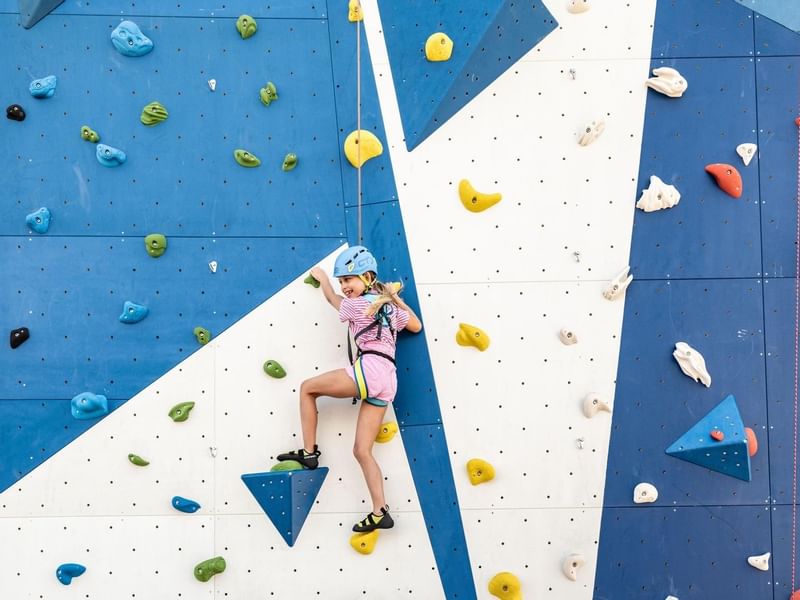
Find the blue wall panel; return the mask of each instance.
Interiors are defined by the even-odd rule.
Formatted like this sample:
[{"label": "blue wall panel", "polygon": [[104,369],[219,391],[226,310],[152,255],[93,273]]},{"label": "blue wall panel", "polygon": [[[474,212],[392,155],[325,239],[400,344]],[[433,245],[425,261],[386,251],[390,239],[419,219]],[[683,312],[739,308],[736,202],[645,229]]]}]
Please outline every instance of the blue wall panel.
[{"label": "blue wall panel", "polygon": [[757,14],[754,15],[755,31],[755,47],[757,56],[775,56],[796,55],[800,54],[800,35],[788,29],[768,18]]},{"label": "blue wall panel", "polygon": [[795,32],[800,32],[800,4],[792,1],[782,0],[735,0],[739,3],[745,6]]}]

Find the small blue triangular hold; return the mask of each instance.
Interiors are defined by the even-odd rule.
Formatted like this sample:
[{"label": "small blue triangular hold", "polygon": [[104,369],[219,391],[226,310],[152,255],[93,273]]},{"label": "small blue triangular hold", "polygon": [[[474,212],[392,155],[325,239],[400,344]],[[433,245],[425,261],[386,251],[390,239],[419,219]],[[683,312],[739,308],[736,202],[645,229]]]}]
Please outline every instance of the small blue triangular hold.
[{"label": "small blue triangular hold", "polygon": [[313,470],[299,470],[243,474],[241,478],[288,545],[293,546],[314,503],[321,487],[328,473],[328,467],[323,467]]},{"label": "small blue triangular hold", "polygon": [[29,29],[60,5],[65,0],[19,0],[18,3],[20,18],[20,22],[24,28]]},{"label": "small blue triangular hold", "polygon": [[[744,426],[733,395],[729,395],[676,441],[665,451],[669,455],[702,466],[714,471],[746,481],[751,481],[750,460]],[[718,436],[720,441],[711,436],[712,431]]]}]

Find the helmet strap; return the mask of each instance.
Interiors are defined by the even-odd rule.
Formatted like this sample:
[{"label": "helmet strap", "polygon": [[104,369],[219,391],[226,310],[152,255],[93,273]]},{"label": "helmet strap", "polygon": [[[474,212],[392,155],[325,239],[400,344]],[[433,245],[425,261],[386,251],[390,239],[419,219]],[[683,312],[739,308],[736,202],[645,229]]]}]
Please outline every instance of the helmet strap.
[{"label": "helmet strap", "polygon": [[363,274],[359,274],[358,277],[362,282],[365,286],[366,289],[365,289],[364,293],[368,292],[371,288],[374,282],[375,281],[371,281]]}]

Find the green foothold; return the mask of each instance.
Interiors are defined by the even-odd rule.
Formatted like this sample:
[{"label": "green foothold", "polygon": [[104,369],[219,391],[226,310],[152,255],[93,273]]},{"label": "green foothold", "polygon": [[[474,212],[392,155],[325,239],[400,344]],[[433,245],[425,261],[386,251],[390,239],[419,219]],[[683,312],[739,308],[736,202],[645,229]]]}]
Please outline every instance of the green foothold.
[{"label": "green foothold", "polygon": [[274,465],[270,470],[270,472],[291,471],[304,469],[303,465],[297,461],[291,460],[284,460],[286,461],[281,461]]},{"label": "green foothold", "polygon": [[151,257],[157,258],[164,254],[167,248],[167,238],[162,234],[150,234],[145,237],[144,241],[147,252]]},{"label": "green foothold", "polygon": [[184,402],[176,405],[172,407],[168,413],[171,419],[175,422],[183,422],[187,420],[192,409],[194,408],[195,404],[194,402]]},{"label": "green foothold", "polygon": [[245,14],[241,14],[236,21],[236,28],[242,38],[243,39],[247,39],[255,34],[257,30],[257,24],[254,18]]},{"label": "green foothold", "polygon": [[237,163],[245,167],[258,167],[261,163],[260,159],[259,159],[253,154],[245,150],[241,149],[236,149],[234,152],[234,157]]},{"label": "green foothold", "polygon": [[149,465],[149,461],[146,460],[139,456],[135,454],[129,454],[128,459],[131,463],[137,466],[143,467]]},{"label": "green foothold", "polygon": [[224,572],[226,568],[226,563],[223,557],[217,555],[217,557],[204,561],[195,566],[194,571],[194,575],[196,579],[202,582],[207,582],[215,575]]},{"label": "green foothold", "polygon": [[95,143],[99,142],[100,138],[99,134],[98,134],[88,126],[85,125],[81,127],[81,137],[83,140]]},{"label": "green foothold", "polygon": [[212,336],[210,331],[200,326],[194,328],[193,332],[197,340],[201,345],[205,345],[211,340]]},{"label": "green foothold", "polygon": [[320,282],[310,274],[304,279],[304,283],[308,284],[316,288],[320,288]]},{"label": "green foothold", "polygon": [[274,378],[282,378],[286,376],[286,372],[280,364],[276,361],[272,360],[269,360],[264,363],[263,368],[266,374]]},{"label": "green foothold", "polygon": [[298,161],[297,155],[293,153],[288,153],[285,157],[283,162],[282,169],[284,171],[290,171],[294,169],[297,165]]},{"label": "green foothold", "polygon": [[261,101],[265,106],[269,106],[273,101],[278,99],[277,89],[274,83],[270,81],[265,86],[261,88],[259,93]]},{"label": "green foothold", "polygon": [[168,111],[163,105],[158,102],[152,102],[144,107],[140,119],[142,123],[148,126],[153,126],[167,119],[168,117]]}]

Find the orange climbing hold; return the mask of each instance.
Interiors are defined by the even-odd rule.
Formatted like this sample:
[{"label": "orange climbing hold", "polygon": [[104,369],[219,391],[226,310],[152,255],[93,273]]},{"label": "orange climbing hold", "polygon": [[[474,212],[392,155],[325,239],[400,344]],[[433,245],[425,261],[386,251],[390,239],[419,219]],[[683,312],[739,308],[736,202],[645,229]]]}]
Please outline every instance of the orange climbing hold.
[{"label": "orange climbing hold", "polygon": [[748,450],[748,453],[750,457],[754,456],[758,450],[758,443],[756,435],[753,429],[745,426],[745,432]]},{"label": "orange climbing hold", "polygon": [[729,195],[735,198],[740,198],[742,194],[742,179],[737,169],[729,164],[717,163],[706,165],[705,170],[714,177],[718,186]]},{"label": "orange climbing hold", "polygon": [[722,431],[718,430],[715,429],[710,432],[710,436],[716,441],[723,441],[725,437],[724,433]]},{"label": "orange climbing hold", "polygon": [[[793,592],[790,598],[790,600],[800,600],[800,589],[798,589]],[[800,125],[800,123],[797,124]]]}]

